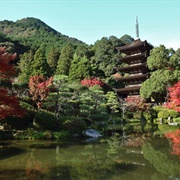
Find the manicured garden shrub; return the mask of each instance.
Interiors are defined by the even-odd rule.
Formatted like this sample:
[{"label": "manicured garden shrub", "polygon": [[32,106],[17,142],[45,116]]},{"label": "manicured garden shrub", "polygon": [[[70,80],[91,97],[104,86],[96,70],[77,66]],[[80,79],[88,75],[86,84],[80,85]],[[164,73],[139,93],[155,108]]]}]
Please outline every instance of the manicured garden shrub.
[{"label": "manicured garden shrub", "polygon": [[173,122],[175,122],[179,124],[180,124],[180,117],[176,117],[178,118],[173,118]]},{"label": "manicured garden shrub", "polygon": [[152,116],[150,112],[143,112],[143,117],[144,115],[145,120],[152,120]]},{"label": "manicured garden shrub", "polygon": [[162,106],[154,106],[153,109],[157,112],[159,112],[163,110],[166,110],[166,108]]},{"label": "manicured garden shrub", "polygon": [[168,117],[175,118],[179,116],[179,113],[173,110],[165,109],[158,112],[158,118],[160,118],[167,119]]},{"label": "manicured garden shrub", "polygon": [[179,116],[179,113],[177,111],[173,110],[168,110],[169,112],[169,116],[173,118],[175,118]]},{"label": "manicured garden shrub", "polygon": [[64,121],[62,125],[62,129],[71,133],[81,133],[82,131],[83,129],[84,131],[85,125],[85,124],[82,120],[78,119],[74,118],[76,119],[71,120],[73,119],[69,120],[68,118],[66,121]]},{"label": "manicured garden shrub", "polygon": [[133,117],[133,112],[127,111],[125,113],[125,118],[130,119],[134,118]]},{"label": "manicured garden shrub", "polygon": [[57,119],[56,117],[53,113],[46,111],[40,111],[39,113],[38,111],[35,117],[34,122],[38,124],[38,127],[39,125],[41,129],[54,130],[56,130],[61,127],[58,127],[59,124]]},{"label": "manicured garden shrub", "polygon": [[141,112],[135,112],[137,113],[133,113],[133,118],[136,119],[140,119],[141,117]]},{"label": "manicured garden shrub", "polygon": [[169,112],[167,110],[163,110],[159,112],[158,113],[158,118],[167,119],[169,116]]}]

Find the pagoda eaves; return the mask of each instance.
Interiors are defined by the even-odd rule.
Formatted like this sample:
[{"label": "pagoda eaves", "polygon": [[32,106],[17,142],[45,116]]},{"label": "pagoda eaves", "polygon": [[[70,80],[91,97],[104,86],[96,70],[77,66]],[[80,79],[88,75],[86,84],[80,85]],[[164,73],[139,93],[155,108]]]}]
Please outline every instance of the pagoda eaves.
[{"label": "pagoda eaves", "polygon": [[142,40],[138,39],[129,44],[123,46],[117,47],[116,48],[118,51],[124,53],[128,55],[141,53],[146,51],[147,50],[153,49],[152,48],[152,46],[148,44],[146,40],[144,41],[140,41]]}]

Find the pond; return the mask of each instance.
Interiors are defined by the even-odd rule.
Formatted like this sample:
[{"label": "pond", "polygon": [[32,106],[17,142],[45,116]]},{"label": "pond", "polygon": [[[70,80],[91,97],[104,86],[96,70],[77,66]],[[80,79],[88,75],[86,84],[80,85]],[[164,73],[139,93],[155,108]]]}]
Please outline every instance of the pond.
[{"label": "pond", "polygon": [[[173,141],[159,136],[154,137],[141,138],[137,137],[130,140],[126,137],[122,137],[115,133],[114,135],[108,138],[92,139],[69,139],[65,141],[22,141],[18,140],[10,141],[0,141],[0,179],[7,180],[13,179],[26,180],[46,179],[51,180],[61,179],[66,180],[120,180],[145,180],[168,179],[180,180],[180,143],[176,144],[176,148],[173,149]],[[130,145],[132,141],[135,141],[134,146]]]}]

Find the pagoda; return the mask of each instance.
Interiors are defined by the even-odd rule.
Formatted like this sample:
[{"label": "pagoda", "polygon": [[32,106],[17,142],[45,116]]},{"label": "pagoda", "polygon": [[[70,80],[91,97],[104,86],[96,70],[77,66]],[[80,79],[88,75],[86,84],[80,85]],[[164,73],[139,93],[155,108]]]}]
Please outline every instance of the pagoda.
[{"label": "pagoda", "polygon": [[117,81],[122,82],[125,86],[125,87],[117,89],[114,90],[120,95],[118,96],[125,97],[130,96],[139,95],[140,88],[143,81],[144,82],[149,76],[149,70],[147,66],[147,58],[149,55],[150,50],[153,48],[150,44],[148,44],[146,40],[144,41],[139,40],[138,24],[136,19],[136,28],[137,36],[138,38],[129,44],[123,46],[117,47],[115,48],[117,49],[119,53],[126,55],[123,57],[118,58],[118,61],[122,63],[126,64],[126,66],[117,68],[115,69],[123,75],[121,76],[116,78]]}]

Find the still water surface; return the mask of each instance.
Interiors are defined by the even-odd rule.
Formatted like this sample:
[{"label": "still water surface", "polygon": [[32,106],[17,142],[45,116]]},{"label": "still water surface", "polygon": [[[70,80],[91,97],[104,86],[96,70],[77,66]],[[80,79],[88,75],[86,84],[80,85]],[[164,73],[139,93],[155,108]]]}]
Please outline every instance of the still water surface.
[{"label": "still water surface", "polygon": [[54,180],[58,179],[63,180],[119,180],[157,180],[162,179],[180,180],[180,157],[172,153],[172,143],[165,138],[161,138],[147,139],[142,146],[134,147],[129,147],[124,145],[123,140],[121,140],[117,137],[114,136],[107,139],[100,139],[92,142],[90,139],[61,141],[56,142],[52,141],[4,141],[0,142],[0,179],[5,180],[17,179],[20,180],[34,180],[39,179],[44,180]]}]

